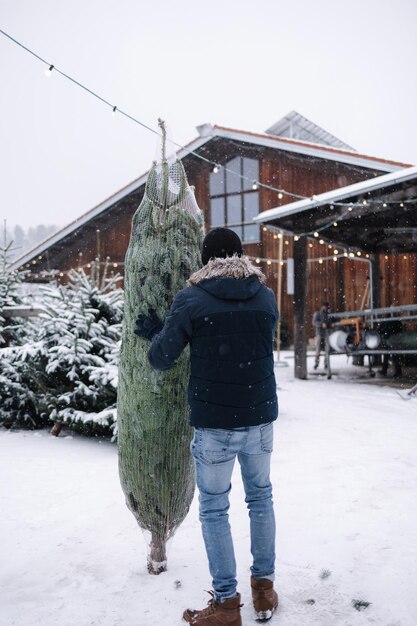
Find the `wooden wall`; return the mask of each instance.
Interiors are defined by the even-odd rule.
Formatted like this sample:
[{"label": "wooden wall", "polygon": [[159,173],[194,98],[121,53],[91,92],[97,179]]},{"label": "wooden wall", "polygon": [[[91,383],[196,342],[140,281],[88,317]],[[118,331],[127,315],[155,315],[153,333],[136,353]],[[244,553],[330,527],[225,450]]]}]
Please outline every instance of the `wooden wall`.
[{"label": "wooden wall", "polygon": [[[216,154],[207,156],[220,163],[237,155],[261,159],[260,182],[282,188],[303,196],[310,196],[381,174],[376,171],[352,165],[268,149],[260,149],[257,153],[252,146],[216,145]],[[110,256],[111,263],[118,265],[110,271],[123,273],[123,264],[130,236],[132,217],[142,198],[144,188],[142,187],[81,227],[63,242],[50,248],[49,255],[30,266],[33,273],[45,269],[57,269],[64,273],[73,267],[88,266],[99,254],[101,261]],[[322,300],[328,300],[334,310],[342,311],[360,308],[369,277],[369,265],[363,262],[355,262],[350,259],[328,260],[319,263],[318,259],[333,255],[334,248],[315,240],[309,242],[308,287],[308,317],[310,321],[309,336],[314,336],[311,320],[314,311],[319,307]],[[417,303],[417,255],[380,255],[381,276],[381,306]],[[246,253],[254,258],[258,257],[271,260],[270,266],[265,261],[260,264],[267,277],[268,284],[275,292],[277,287],[277,264],[279,240],[276,233],[266,230],[261,230],[261,242],[245,246]],[[184,162],[190,184],[194,185],[197,202],[204,212],[207,230],[210,223],[210,203],[208,185],[211,166],[191,157]],[[286,264],[282,272],[282,298],[281,315],[291,334],[293,330],[293,297],[287,294]],[[277,193],[260,187],[260,211],[296,200],[288,195],[279,200]],[[283,260],[293,256],[293,240],[291,236],[284,235]]]}]

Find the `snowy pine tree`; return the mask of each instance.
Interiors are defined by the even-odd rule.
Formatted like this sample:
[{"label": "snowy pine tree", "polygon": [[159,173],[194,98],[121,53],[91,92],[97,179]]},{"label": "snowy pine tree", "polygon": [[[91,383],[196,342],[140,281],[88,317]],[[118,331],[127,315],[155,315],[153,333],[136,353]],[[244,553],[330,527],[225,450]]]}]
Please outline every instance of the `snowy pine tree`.
[{"label": "snowy pine tree", "polygon": [[[19,422],[24,418],[24,412],[28,407],[29,400],[36,399],[35,405],[39,410],[36,416],[29,415],[35,425],[49,420],[58,424],[63,423],[85,434],[111,434],[116,420],[116,395],[118,362],[123,302],[123,291],[117,287],[118,275],[108,280],[105,275],[99,278],[99,266],[97,263],[88,277],[83,270],[69,272],[69,283],[65,285],[50,284],[42,289],[42,305],[44,312],[29,322],[26,344],[9,351],[8,367],[10,375],[12,368],[22,398],[26,398],[26,403],[18,413]],[[17,411],[11,396],[16,392],[4,378],[0,383],[0,393],[7,392],[10,412]]]},{"label": "snowy pine tree", "polygon": [[6,227],[4,227],[3,241],[0,247],[0,395],[1,399],[0,408],[0,423],[10,426],[15,420],[27,422],[32,425],[38,425],[39,406],[37,407],[36,396],[31,390],[26,379],[26,368],[22,366],[20,355],[21,346],[26,340],[26,334],[28,326],[23,319],[5,316],[6,309],[23,304],[19,292],[19,288],[24,278],[24,273],[17,270],[11,269],[10,263],[13,250],[13,241],[8,241]]},{"label": "snowy pine tree", "polygon": [[6,321],[4,313],[5,307],[12,307],[21,304],[21,300],[18,289],[23,279],[24,274],[16,270],[12,270],[10,266],[11,262],[11,256],[13,252],[13,242],[7,240],[6,227],[4,225],[3,241],[0,245],[0,348],[13,339],[17,340],[21,326],[20,321],[15,318],[10,318]]},{"label": "snowy pine tree", "polygon": [[54,421],[62,421],[80,431],[89,434],[96,433],[105,434],[116,420],[116,401],[118,350],[120,340],[123,302],[122,290],[117,287],[118,275],[109,280],[104,277],[99,279],[98,263],[89,277],[83,270],[69,272],[69,285],[44,288],[43,299],[44,313],[40,315],[40,335],[43,345],[41,358],[43,383],[47,386],[46,394],[49,417]]}]

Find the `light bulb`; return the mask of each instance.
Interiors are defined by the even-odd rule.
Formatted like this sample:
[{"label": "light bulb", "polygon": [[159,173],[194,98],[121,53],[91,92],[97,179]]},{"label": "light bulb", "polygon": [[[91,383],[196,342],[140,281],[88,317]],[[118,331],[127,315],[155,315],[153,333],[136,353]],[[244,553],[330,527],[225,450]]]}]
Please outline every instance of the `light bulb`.
[{"label": "light bulb", "polygon": [[253,190],[257,190],[258,189],[258,185],[256,181],[253,181],[252,188]]},{"label": "light bulb", "polygon": [[213,168],[212,172],[215,174],[218,173],[219,169],[219,168],[216,164]]},{"label": "light bulb", "polygon": [[52,71],[54,68],[54,66],[52,65],[50,65],[49,68],[47,68],[44,72],[45,76],[49,78],[51,76],[52,72]]}]

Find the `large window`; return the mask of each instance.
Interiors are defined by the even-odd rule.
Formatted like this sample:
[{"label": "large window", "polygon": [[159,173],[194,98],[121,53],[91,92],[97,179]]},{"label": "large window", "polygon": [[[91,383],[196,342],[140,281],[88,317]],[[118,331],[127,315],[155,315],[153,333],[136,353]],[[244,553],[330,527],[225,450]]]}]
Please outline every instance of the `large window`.
[{"label": "large window", "polygon": [[244,243],[260,242],[260,226],[251,221],[259,212],[259,194],[257,188],[254,188],[253,183],[259,180],[259,162],[253,158],[235,157],[217,171],[210,174],[209,189],[211,204],[211,227],[226,226],[235,231]]}]

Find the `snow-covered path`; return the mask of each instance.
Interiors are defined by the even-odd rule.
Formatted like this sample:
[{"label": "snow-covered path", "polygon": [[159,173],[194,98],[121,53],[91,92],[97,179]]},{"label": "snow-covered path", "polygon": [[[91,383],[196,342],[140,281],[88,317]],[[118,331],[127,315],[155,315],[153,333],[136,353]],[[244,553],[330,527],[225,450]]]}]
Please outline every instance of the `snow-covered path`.
[{"label": "snow-covered path", "polygon": [[[416,626],[417,618],[417,399],[404,403],[392,389],[325,380],[293,381],[292,368],[277,368],[281,414],[276,426],[273,471],[278,532],[277,588],[281,599],[280,609],[269,624],[283,626],[363,626]],[[184,607],[203,608],[211,584],[200,533],[196,498],[188,516],[174,538],[169,553],[169,572],[154,578],[146,573],[146,542],[124,503],[118,479],[116,446],[73,436],[54,438],[45,433],[0,431],[1,516],[0,521],[0,626],[180,626]],[[245,626],[254,625],[250,607],[248,522],[238,471],[234,472],[231,517],[235,541]],[[359,612],[352,605],[352,599],[372,604]]]}]

